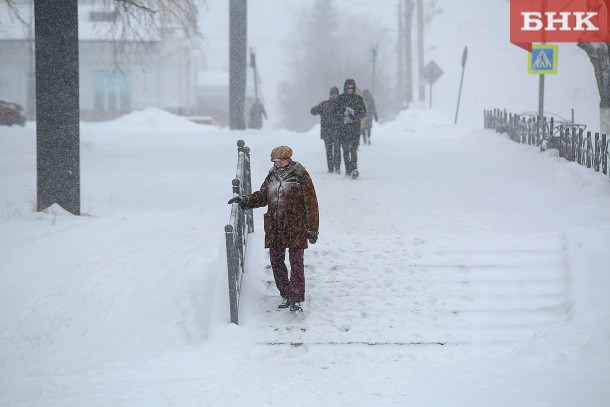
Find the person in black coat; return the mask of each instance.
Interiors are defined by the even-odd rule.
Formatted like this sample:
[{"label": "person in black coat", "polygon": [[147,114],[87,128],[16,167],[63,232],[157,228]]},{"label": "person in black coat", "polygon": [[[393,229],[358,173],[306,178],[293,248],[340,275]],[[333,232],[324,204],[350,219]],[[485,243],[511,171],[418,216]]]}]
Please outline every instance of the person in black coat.
[{"label": "person in black coat", "polygon": [[342,118],[342,122],[339,133],[343,149],[344,158],[346,171],[346,175],[351,175],[353,179],[358,177],[357,151],[360,135],[360,120],[364,118],[366,114],[366,108],[362,97],[355,93],[356,89],[356,82],[352,79],[347,79],[344,84],[344,93],[339,96],[337,114]]},{"label": "person in black coat", "polygon": [[341,150],[338,132],[342,122],[341,118],[337,113],[337,99],[339,95],[339,89],[333,86],[330,91],[329,99],[322,101],[311,109],[311,115],[321,115],[321,137],[324,141],[325,145],[328,169],[329,174],[335,172],[340,175],[341,157]]}]

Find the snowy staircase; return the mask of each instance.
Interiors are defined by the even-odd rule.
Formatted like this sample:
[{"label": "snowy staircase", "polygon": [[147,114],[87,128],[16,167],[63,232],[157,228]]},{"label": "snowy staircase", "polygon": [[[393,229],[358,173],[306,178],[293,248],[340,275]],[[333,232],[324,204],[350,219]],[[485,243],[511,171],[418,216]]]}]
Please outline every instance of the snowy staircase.
[{"label": "snowy staircase", "polygon": [[532,336],[537,330],[567,320],[569,311],[568,278],[564,240],[562,234],[489,237],[484,239],[450,240],[432,243],[420,239],[406,240],[402,237],[383,239],[352,237],[337,237],[339,250],[325,250],[324,246],[312,246],[305,254],[307,289],[304,314],[293,314],[285,310],[275,310],[280,301],[270,268],[261,273],[260,284],[264,285],[266,294],[260,298],[257,326],[257,341],[261,344],[305,344],[432,345],[518,342]]}]

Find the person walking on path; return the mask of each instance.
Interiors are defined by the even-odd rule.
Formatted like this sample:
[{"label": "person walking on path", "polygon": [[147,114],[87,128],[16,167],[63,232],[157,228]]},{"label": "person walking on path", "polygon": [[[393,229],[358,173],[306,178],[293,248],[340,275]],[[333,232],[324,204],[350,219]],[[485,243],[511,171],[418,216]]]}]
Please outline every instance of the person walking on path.
[{"label": "person walking on path", "polygon": [[330,90],[329,99],[322,101],[311,109],[311,115],[321,115],[321,137],[324,141],[325,145],[328,170],[329,173],[335,173],[340,174],[341,158],[341,145],[339,139],[339,128],[342,122],[341,118],[337,113],[337,107],[339,92],[338,88],[333,86]]},{"label": "person walking on path", "polygon": [[[304,250],[308,247],[308,243],[315,244],[318,238],[319,222],[319,214],[317,198],[313,182],[309,174],[300,163],[292,160],[292,149],[287,146],[278,146],[271,151],[271,160],[274,164],[259,190],[249,195],[233,197],[228,204],[238,203],[244,210],[268,206],[267,212],[264,216],[265,248],[269,248],[270,260],[276,286],[283,300],[278,309],[288,308],[294,312],[302,312],[301,304],[305,299]],[[290,276],[285,261],[286,249],[288,249],[290,265]]]},{"label": "person walking on path", "polygon": [[360,120],[365,118],[366,110],[363,98],[355,93],[356,89],[356,82],[352,79],[347,79],[344,84],[344,93],[339,96],[338,101],[338,109],[337,114],[344,119],[340,127],[340,138],[342,143],[346,172],[346,176],[352,176],[354,179],[358,177],[357,151],[360,137]]},{"label": "person walking on path", "polygon": [[362,130],[363,143],[371,145],[371,134],[373,123],[373,118],[377,123],[378,119],[376,105],[374,99],[371,93],[368,89],[363,89],[363,98],[365,103],[366,109],[365,122],[364,127]]},{"label": "person walking on path", "polygon": [[[358,95],[363,99],[365,108],[365,115],[364,117],[360,119],[359,124],[360,122],[360,134],[362,134],[364,130],[365,126],[365,119],[366,115],[368,112],[368,108],[362,92],[359,88],[356,88],[355,93],[356,94]],[[360,143],[360,139],[358,139],[358,150]]]},{"label": "person walking on path", "polygon": [[257,98],[250,108],[249,124],[248,127],[252,129],[261,129],[263,125],[263,117],[267,120],[267,115],[264,106]]}]

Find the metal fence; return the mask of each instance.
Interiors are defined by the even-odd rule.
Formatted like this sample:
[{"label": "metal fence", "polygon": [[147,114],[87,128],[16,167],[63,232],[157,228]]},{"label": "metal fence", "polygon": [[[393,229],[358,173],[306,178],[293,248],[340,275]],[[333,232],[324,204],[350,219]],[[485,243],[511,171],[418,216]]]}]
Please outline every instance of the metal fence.
[{"label": "metal fence", "polygon": [[493,129],[501,133],[507,133],[512,140],[521,143],[539,146],[541,150],[557,149],[561,157],[609,175],[608,168],[610,162],[609,147],[610,139],[606,134],[594,133],[590,131],[585,132],[586,125],[534,115],[509,113],[505,110],[495,109],[491,110],[484,110],[484,126],[488,129]]},{"label": "metal fence", "polygon": [[[254,232],[252,210],[245,210],[241,208],[239,204],[233,204],[231,208],[230,221],[225,227],[228,279],[229,284],[230,316],[232,323],[238,324],[238,313],[241,284],[243,273],[245,272],[244,265],[248,234]],[[232,182],[232,192],[238,196],[246,195],[252,193],[251,181],[250,148],[246,147],[243,139],[237,142],[238,157],[236,177]]]}]

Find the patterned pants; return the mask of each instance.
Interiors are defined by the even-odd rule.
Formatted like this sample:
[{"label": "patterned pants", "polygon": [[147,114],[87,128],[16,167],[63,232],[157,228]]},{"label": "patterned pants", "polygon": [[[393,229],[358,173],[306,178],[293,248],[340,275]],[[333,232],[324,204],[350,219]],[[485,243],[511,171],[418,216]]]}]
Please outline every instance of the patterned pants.
[{"label": "patterned pants", "polygon": [[289,276],[285,260],[286,248],[270,248],[270,259],[276,285],[282,297],[298,302],[303,302],[305,298],[304,254],[304,249],[289,249],[289,258],[291,269]]}]

